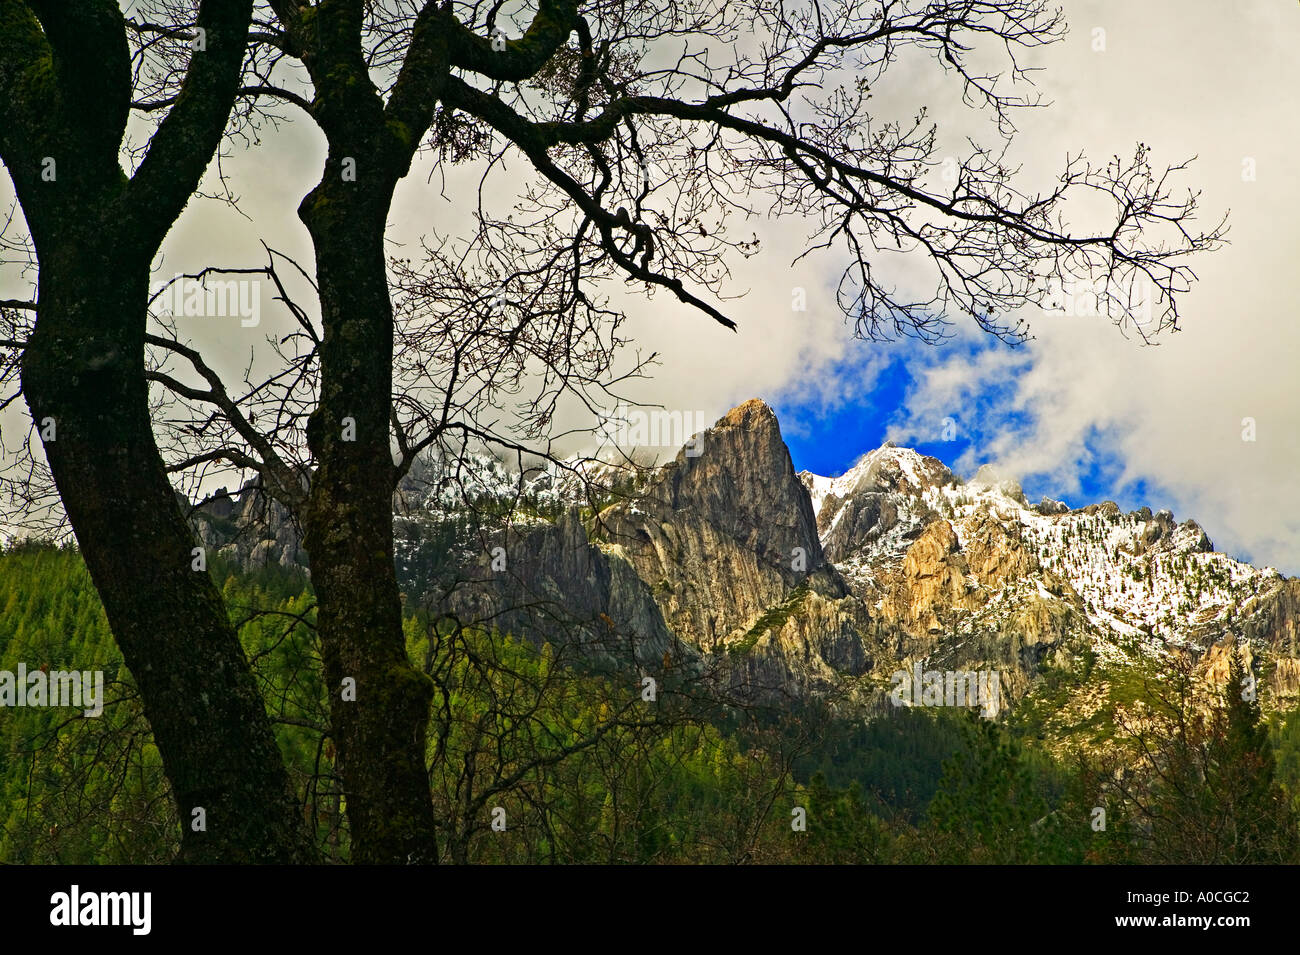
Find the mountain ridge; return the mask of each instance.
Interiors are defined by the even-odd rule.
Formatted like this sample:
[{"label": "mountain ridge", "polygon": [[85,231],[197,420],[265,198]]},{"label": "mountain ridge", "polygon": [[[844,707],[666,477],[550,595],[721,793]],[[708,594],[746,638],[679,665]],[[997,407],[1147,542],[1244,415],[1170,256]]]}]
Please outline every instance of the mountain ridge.
[{"label": "mountain ridge", "polygon": [[[1267,693],[1279,699],[1300,694],[1300,581],[1217,552],[1200,524],[1143,508],[1126,513],[1110,500],[1073,509],[1049,498],[1031,506],[1018,484],[984,468],[965,481],[938,459],[886,442],[837,478],[795,471],[774,410],[757,398],[736,406],[665,464],[626,475],[611,467],[519,474],[486,463],[473,475],[478,503],[497,494],[505,520],[447,537],[449,523],[462,528],[470,498],[436,479],[405,486],[398,496],[398,558],[407,589],[455,614],[498,622],[538,643],[571,639],[593,648],[616,636],[643,668],[664,660],[721,661],[733,686],[796,696],[840,692],[859,702],[878,704],[891,673],[918,664],[948,670],[998,670],[1011,702],[1027,696],[1048,669],[1073,670],[1094,659],[1109,667],[1155,666],[1189,655],[1212,677],[1224,674],[1223,648],[1229,644],[1258,665]],[[264,557],[298,561],[298,544],[282,527],[261,529]],[[611,498],[593,504],[589,483],[594,476]],[[241,505],[223,518],[238,525],[246,510]],[[226,548],[208,521],[206,542]]]}]

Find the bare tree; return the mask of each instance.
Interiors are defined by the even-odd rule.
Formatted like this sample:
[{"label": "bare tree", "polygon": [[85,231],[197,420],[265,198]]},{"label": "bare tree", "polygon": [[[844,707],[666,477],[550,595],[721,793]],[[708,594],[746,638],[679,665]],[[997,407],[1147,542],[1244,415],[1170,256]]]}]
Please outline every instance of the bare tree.
[{"label": "bare tree", "polygon": [[1143,678],[1143,696],[1132,707],[1116,711],[1115,723],[1120,732],[1115,751],[1096,759],[1110,795],[1134,819],[1134,839],[1140,858],[1159,864],[1273,864],[1294,862],[1300,849],[1296,818],[1274,777],[1274,759],[1255,693],[1255,680],[1232,636],[1226,644],[1230,657],[1228,678],[1221,688],[1210,684],[1204,662],[1191,652],[1175,655],[1156,676]]},{"label": "bare tree", "polygon": [[194,192],[223,134],[239,82],[253,2],[201,2],[185,36],[191,55],[176,97],[130,177],[119,162],[133,94],[132,54],[123,13],[113,0],[62,2],[4,0],[0,7],[0,156],[14,184],[39,263],[37,302],[21,306],[37,315],[20,342],[22,392],[42,440],[46,460],[123,654],[135,677],[178,804],[185,857],[196,860],[291,860],[305,857],[298,812],[250,670],[211,577],[194,569],[194,534],[180,512],[154,440],[143,364],[150,265],[165,235]]},{"label": "bare tree", "polygon": [[[860,335],[937,338],[962,315],[1003,339],[1026,335],[1016,309],[1046,301],[1053,282],[1086,276],[1121,326],[1152,296],[1162,308],[1157,327],[1176,327],[1178,297],[1194,277],[1185,257],[1217,246],[1224,227],[1195,232],[1196,195],[1174,198],[1177,164],[1157,172],[1145,146],[1101,166],[1071,158],[1049,193],[1022,194],[1004,157],[1030,76],[1017,57],[1064,35],[1063,17],[1041,0],[839,0],[835,2],[541,0],[488,4],[273,0],[255,14],[244,76],[224,32],[234,25],[203,5],[193,26],[180,11],[132,31],[139,42],[215,31],[223,53],[189,67],[146,74],[140,110],[170,109],[130,185],[121,186],[117,156],[131,82],[122,17],[90,2],[54,8],[8,0],[2,9],[23,28],[0,41],[0,90],[8,99],[0,145],[36,240],[42,287],[37,325],[25,344],[24,386],[34,417],[57,417],[60,437],[45,448],[119,640],[138,632],[211,631],[225,648],[234,640],[211,584],[188,566],[191,537],[164,478],[146,410],[145,380],[165,385],[209,422],[172,461],[181,470],[219,463],[260,474],[263,488],[301,516],[319,605],[318,627],[356,861],[426,861],[435,858],[435,820],[424,757],[433,684],[407,660],[394,558],[392,492],[422,449],[486,446],[546,457],[561,396],[596,402],[615,385],[618,315],[601,291],[616,281],[667,294],[729,328],[737,327],[720,306],[730,263],[758,248],[728,220],[760,212],[812,224],[807,251],[833,250],[847,258],[838,300]],[[275,118],[269,105],[302,109],[325,135],[329,150],[320,181],[298,208],[314,244],[320,330],[302,309],[285,368],[236,392],[224,387],[196,350],[164,333],[145,339],[144,267],[200,175],[235,96],[241,123]],[[482,200],[474,233],[429,241],[423,262],[387,262],[383,239],[394,191],[423,145],[441,165],[481,160],[486,191],[502,159],[523,157],[535,174],[504,219]],[[34,132],[51,128],[33,104],[34,74],[47,47],[65,64],[93,34],[119,64],[113,82],[87,91],[113,122],[74,141],[108,169],[70,204],[47,214]],[[966,104],[993,119],[999,145],[972,145],[951,183],[935,185],[943,157],[934,125],[876,121],[868,90],[903,54],[928,57],[955,82]],[[70,320],[105,281],[104,234],[116,249],[148,250],[127,295],[96,301],[95,320]],[[106,204],[80,246],[69,293],[55,281],[66,224],[116,188],[132,199]],[[155,172],[190,103],[202,100],[204,148],[176,158],[181,176]],[[899,290],[883,263],[893,254],[910,254],[931,267],[932,291]],[[1064,213],[1075,195],[1110,205],[1103,227],[1072,231]],[[247,747],[243,771],[278,783],[284,773],[272,751]],[[117,554],[126,513],[150,513],[131,560]],[[251,686],[243,659],[230,655],[200,664]],[[147,673],[166,648],[142,639],[127,660]],[[141,680],[151,720],[168,720],[165,690]],[[197,388],[162,370],[168,354],[203,379]],[[63,67],[66,97],[91,84],[73,65]],[[190,782],[175,782],[183,820],[199,796]],[[134,203],[162,178],[166,202]],[[111,223],[120,212],[148,241]],[[249,409],[264,401],[277,410],[268,420]],[[145,344],[157,350],[146,374]]]}]

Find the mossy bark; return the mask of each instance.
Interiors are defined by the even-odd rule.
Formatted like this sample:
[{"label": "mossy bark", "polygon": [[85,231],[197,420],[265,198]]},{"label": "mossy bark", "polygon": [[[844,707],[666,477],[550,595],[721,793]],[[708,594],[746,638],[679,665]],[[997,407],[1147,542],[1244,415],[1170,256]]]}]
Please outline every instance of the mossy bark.
[{"label": "mossy bark", "polygon": [[288,862],[314,857],[262,700],[217,588],[206,572],[192,570],[192,549],[198,543],[178,505],[153,436],[144,366],[149,268],[161,241],[193,192],[219,140],[234,98],[252,1],[203,2],[198,21],[209,33],[207,53],[193,60],[180,96],[130,180],[117,163],[131,92],[130,57],[122,11],[113,0],[86,0],[77,4],[0,0],[0,156],[12,177],[37,250],[39,312],[21,362],[24,396],[44,439],[46,458],[116,640],[135,681],[180,812],[182,862]]},{"label": "mossy bark", "polygon": [[[116,639],[136,684],[178,806],[182,862],[288,862],[311,857],[300,833],[300,817],[264,707],[248,663],[210,575],[192,570],[192,548],[199,544],[179,508],[154,441],[143,374],[143,323],[133,317],[145,313],[145,268],[122,269],[97,239],[92,246],[59,250],[53,259],[66,261],[69,268],[49,268],[44,256],[40,278],[41,319],[26,351],[22,374],[25,394],[34,419],[53,421],[53,439],[45,442],[46,455],[65,508]],[[203,828],[197,830],[195,809],[202,809]]]},{"label": "mossy bark", "polygon": [[[331,179],[327,164],[326,181],[303,202],[300,212],[314,239],[324,332],[320,354],[322,394],[307,431],[317,464],[304,527],[318,605],[317,620],[331,700],[332,723],[346,796],[354,863],[422,863],[436,860],[434,817],[424,752],[433,684],[412,666],[406,652],[394,558],[391,494],[393,466],[389,442],[392,377],[393,317],[383,258],[383,233],[392,186],[383,182],[355,183]],[[355,699],[345,699],[343,680],[355,680]]]},{"label": "mossy bark", "polygon": [[[323,328],[320,356],[321,395],[308,424],[308,440],[316,465],[303,524],[318,604],[317,623],[331,699],[332,724],[347,803],[353,863],[423,863],[437,860],[433,805],[425,757],[433,685],[407,658],[394,560],[392,500],[396,472],[390,447],[394,321],[384,251],[384,233],[392,196],[431,120],[441,83],[450,68],[444,42],[449,20],[445,8],[429,4],[417,17],[401,72],[386,105],[370,79],[363,50],[360,6],[327,0],[288,22],[288,34],[310,72],[316,90],[311,112],[327,138],[328,153],[321,181],[303,201],[298,211],[313,240]],[[345,698],[343,680],[354,680],[355,700]]]}]

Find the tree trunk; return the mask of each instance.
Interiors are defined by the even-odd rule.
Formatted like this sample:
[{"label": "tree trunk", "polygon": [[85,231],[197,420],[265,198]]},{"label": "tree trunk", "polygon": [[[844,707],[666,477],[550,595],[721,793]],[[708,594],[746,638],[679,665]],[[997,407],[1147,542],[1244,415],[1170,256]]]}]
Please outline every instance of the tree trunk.
[{"label": "tree trunk", "polygon": [[353,863],[422,863],[436,861],[433,808],[425,758],[432,682],[410,664],[406,651],[394,561],[392,513],[393,465],[389,434],[392,381],[393,317],[383,249],[385,219],[395,181],[344,182],[333,159],[321,184],[307,196],[298,210],[314,241],[324,332],[321,349],[321,397],[307,429],[316,464],[304,526],[318,608],[317,618],[352,839]]},{"label": "tree trunk", "polygon": [[182,832],[182,862],[286,862],[307,860],[311,852],[260,694],[217,589],[207,573],[191,569],[196,538],[182,513],[153,439],[143,367],[148,262],[123,257],[121,237],[86,210],[76,238],[42,248],[39,281],[40,318],[25,352],[22,374],[25,395],[37,427],[44,430],[46,457],[110,625],[135,680],[178,806]]},{"label": "tree trunk", "polygon": [[198,862],[290,862],[313,856],[261,698],[218,591],[205,571],[191,569],[196,538],[180,510],[154,439],[143,370],[150,263],[171,225],[196,187],[221,137],[236,92],[251,15],[251,0],[203,0],[196,16],[208,45],[188,66],[181,91],[130,180],[118,162],[132,95],[132,61],[122,9],[112,0],[81,0],[77,3],[0,1],[0,157],[10,173],[39,257],[39,315],[24,351],[21,382],[54,479],[117,642],[134,677],[180,812],[182,860]]}]

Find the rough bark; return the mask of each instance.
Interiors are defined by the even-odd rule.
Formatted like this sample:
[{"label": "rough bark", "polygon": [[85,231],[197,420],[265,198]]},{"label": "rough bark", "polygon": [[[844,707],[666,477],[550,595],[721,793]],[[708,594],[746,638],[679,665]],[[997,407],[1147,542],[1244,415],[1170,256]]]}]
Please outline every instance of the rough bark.
[{"label": "rough bark", "polygon": [[386,107],[370,81],[361,49],[361,4],[339,0],[320,4],[307,15],[281,4],[277,7],[317,86],[312,114],[327,137],[329,152],[321,181],[300,205],[299,213],[313,240],[323,328],[320,356],[321,395],[308,426],[308,440],[316,465],[304,519],[304,545],[309,553],[318,608],[317,621],[327,682],[331,689],[331,720],[347,802],[354,863],[422,863],[436,860],[434,816],[425,757],[432,683],[410,663],[406,652],[394,558],[392,512],[394,467],[389,443],[392,396],[393,318],[383,246],[387,214],[396,184],[408,170],[415,146],[430,122],[439,75],[448,69],[432,4],[418,19],[402,73]]},{"label": "rough bark", "polygon": [[[251,10],[251,2],[204,3],[198,21],[209,31],[207,53],[194,58],[182,92],[136,175],[128,180],[116,160],[130,100],[130,62],[122,14],[111,0],[59,3],[0,1],[0,155],[11,174],[39,255],[39,316],[24,352],[21,378],[28,407],[43,433],[47,460],[116,640],[135,679],[180,812],[183,862],[262,862],[302,860],[311,854],[262,700],[218,591],[207,573],[193,570],[191,549],[198,543],[179,507],[152,433],[144,366],[149,266],[158,246],[195,187],[220,138],[234,96]],[[47,157],[55,160],[55,177],[42,177]]]},{"label": "rough bark", "polygon": [[[372,83],[362,47],[363,5],[357,0],[326,0],[306,9],[285,0],[271,0],[285,31],[285,44],[308,68],[315,90],[310,112],[326,136],[329,150],[322,179],[298,210],[313,239],[322,312],[321,397],[308,426],[308,442],[317,466],[303,523],[318,604],[318,626],[332,699],[332,723],[348,806],[354,863],[432,862],[436,857],[434,818],[425,757],[432,684],[407,658],[394,562],[391,496],[396,476],[389,445],[392,396],[393,318],[383,246],[386,219],[396,185],[406,173],[449,79],[453,56],[475,50],[481,66],[523,77],[534,74],[572,31],[576,8],[567,0],[543,0],[528,32],[502,52],[462,28],[446,5],[425,2],[416,18],[398,76],[385,102]],[[355,680],[356,701],[344,699],[342,680]],[[349,420],[354,432],[345,440]]]},{"label": "rough bark", "polygon": [[[26,352],[22,378],[33,417],[55,421],[55,437],[44,445],[65,508],[118,643],[135,680],[177,804],[182,831],[183,862],[283,862],[301,858],[299,814],[250,667],[209,574],[192,570],[192,549],[198,543],[177,504],[153,438],[142,369],[142,324],[130,318],[144,312],[147,286],[142,269],[123,271],[100,247],[60,249],[71,268],[42,268],[40,278],[41,319]],[[195,809],[203,810],[203,829],[196,830]]]},{"label": "rough bark", "polygon": [[[354,863],[430,862],[435,858],[434,819],[424,754],[433,684],[411,665],[406,651],[394,561],[390,472],[393,466],[389,444],[393,319],[383,260],[383,215],[388,207],[361,193],[345,197],[347,183],[315,189],[300,210],[315,242],[324,331],[321,349],[322,395],[309,426],[309,442],[319,464],[313,479],[304,528],[318,605],[317,620],[331,700],[332,722],[347,799]],[[355,699],[344,699],[343,679],[355,680]]]}]

